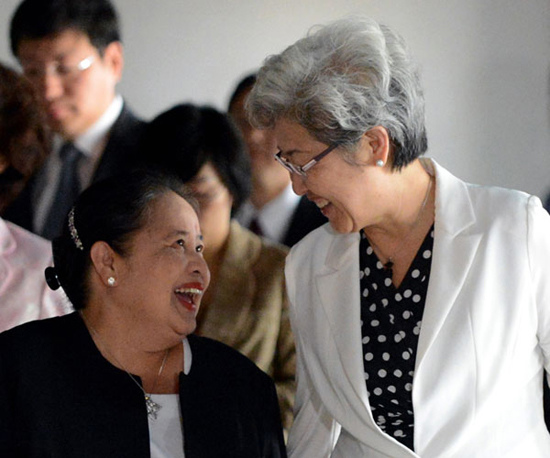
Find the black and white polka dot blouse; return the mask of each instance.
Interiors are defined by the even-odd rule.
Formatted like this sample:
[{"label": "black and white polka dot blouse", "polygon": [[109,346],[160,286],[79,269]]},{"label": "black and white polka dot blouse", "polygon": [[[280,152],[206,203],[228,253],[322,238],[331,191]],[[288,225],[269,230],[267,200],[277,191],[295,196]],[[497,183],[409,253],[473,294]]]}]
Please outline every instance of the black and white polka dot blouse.
[{"label": "black and white polka dot blouse", "polygon": [[412,402],[412,387],[417,347],[431,266],[431,257],[433,245],[433,225],[398,289],[393,286],[391,270],[384,269],[363,233],[360,242],[360,268],[362,344],[364,359],[364,374],[373,417],[380,428],[414,451],[414,416]]}]

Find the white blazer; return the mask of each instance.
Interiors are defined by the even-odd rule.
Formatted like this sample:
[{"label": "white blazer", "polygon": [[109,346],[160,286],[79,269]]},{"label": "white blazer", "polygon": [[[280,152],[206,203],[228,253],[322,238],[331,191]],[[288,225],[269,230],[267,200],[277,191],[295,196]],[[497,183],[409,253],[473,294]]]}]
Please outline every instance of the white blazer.
[{"label": "white blazer", "polygon": [[543,369],[550,370],[550,217],[537,198],[521,192],[466,184],[432,161],[423,159],[425,166],[431,168],[436,178],[435,227],[432,266],[417,353],[412,395],[415,422],[414,453],[380,430],[371,414],[364,377],[360,325],[359,234],[336,234],[328,224],[311,233],[291,250],[285,270],[298,358],[295,421],[289,437],[289,457],[294,458],[379,458],[383,457],[462,458],[546,458],[550,456],[550,437],[543,419],[542,392]]}]

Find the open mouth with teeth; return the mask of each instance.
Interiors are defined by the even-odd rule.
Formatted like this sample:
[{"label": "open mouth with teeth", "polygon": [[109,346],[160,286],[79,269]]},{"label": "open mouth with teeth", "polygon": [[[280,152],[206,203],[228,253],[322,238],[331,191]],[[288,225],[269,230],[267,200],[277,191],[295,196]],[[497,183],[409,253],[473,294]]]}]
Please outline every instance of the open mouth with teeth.
[{"label": "open mouth with teeth", "polygon": [[324,200],[315,200],[313,201],[323,214],[323,215],[327,216],[326,213],[325,213],[328,208],[327,208],[330,204],[331,203],[327,200],[326,200],[322,199]]},{"label": "open mouth with teeth", "polygon": [[191,286],[189,285],[184,287],[176,289],[175,293],[179,300],[182,305],[186,308],[191,311],[195,311],[197,309],[200,302],[200,299],[204,291],[202,286],[196,285]]},{"label": "open mouth with teeth", "polygon": [[322,209],[330,203],[327,201],[322,201],[320,202],[315,202],[318,207],[318,208]]}]

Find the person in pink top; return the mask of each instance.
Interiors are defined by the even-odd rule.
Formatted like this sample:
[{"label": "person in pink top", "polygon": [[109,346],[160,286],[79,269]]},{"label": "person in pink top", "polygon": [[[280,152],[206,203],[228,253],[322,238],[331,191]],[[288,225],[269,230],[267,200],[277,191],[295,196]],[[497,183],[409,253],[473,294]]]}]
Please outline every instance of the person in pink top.
[{"label": "person in pink top", "polygon": [[[49,242],[0,217],[0,333],[28,321],[61,315],[68,312],[72,309],[66,296],[60,291],[51,291],[46,284],[43,270],[51,264],[52,252]],[[50,149],[50,137],[39,102],[30,84],[13,70],[0,63],[0,216],[4,210],[17,196],[32,176],[37,167],[42,164]]]}]

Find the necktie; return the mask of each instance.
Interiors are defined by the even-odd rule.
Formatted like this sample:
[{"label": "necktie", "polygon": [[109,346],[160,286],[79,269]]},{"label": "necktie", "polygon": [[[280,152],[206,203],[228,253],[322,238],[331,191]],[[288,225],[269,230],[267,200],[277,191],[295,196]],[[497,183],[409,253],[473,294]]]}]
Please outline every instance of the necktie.
[{"label": "necktie", "polygon": [[41,235],[45,238],[50,240],[60,235],[65,218],[80,192],[80,182],[78,174],[78,163],[83,154],[71,143],[65,143],[62,147],[59,154],[62,161],[62,167],[58,184],[53,203],[50,209],[43,229]]},{"label": "necktie", "polygon": [[262,236],[264,235],[261,227],[257,218],[255,216],[251,221],[248,228],[249,228],[249,230],[256,234],[260,236]]}]

